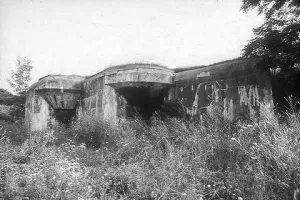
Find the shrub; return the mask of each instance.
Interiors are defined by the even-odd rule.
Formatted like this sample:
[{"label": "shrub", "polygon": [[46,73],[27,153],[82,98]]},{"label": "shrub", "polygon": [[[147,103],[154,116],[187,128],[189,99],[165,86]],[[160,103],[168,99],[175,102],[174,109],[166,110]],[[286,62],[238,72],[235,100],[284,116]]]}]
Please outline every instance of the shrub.
[{"label": "shrub", "polygon": [[[75,160],[68,157],[61,151],[54,146],[48,146],[49,142],[52,143],[53,138],[51,133],[45,134],[36,133],[31,135],[29,139],[24,142],[20,148],[14,148],[14,151],[10,157],[6,157],[6,162],[0,164],[0,170],[2,174],[4,197],[6,199],[21,199],[25,198],[34,199],[70,199],[87,198],[91,197],[91,190],[88,184],[88,169],[83,166]],[[1,154],[5,154],[4,149],[1,147]],[[7,142],[6,145],[10,145]],[[25,162],[20,162],[22,160]]]},{"label": "shrub", "polygon": [[105,146],[108,144],[114,145],[113,144],[117,139],[113,138],[116,136],[115,132],[109,124],[110,123],[100,120],[95,117],[88,114],[85,114],[83,117],[73,122],[70,127],[58,126],[53,128],[55,131],[55,136],[57,139],[57,144],[63,143],[69,140],[71,140],[77,144],[84,143],[87,147],[92,148],[97,148]]},{"label": "shrub", "polygon": [[5,121],[0,120],[0,136],[9,138],[12,144],[16,145],[20,145],[28,138],[29,134],[29,132],[26,127],[21,121],[16,123]]}]

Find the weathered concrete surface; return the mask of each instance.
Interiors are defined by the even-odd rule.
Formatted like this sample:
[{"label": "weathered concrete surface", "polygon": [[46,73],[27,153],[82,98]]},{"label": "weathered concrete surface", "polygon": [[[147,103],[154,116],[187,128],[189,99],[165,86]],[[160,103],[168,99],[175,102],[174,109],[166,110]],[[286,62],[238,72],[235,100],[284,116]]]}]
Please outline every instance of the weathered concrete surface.
[{"label": "weathered concrete surface", "polygon": [[38,80],[38,82],[30,87],[30,90],[35,90],[35,93],[39,94],[53,109],[75,109],[78,100],[81,95],[82,89],[82,82],[84,79],[84,77],[79,76],[49,75]]},{"label": "weathered concrete surface", "polygon": [[273,105],[270,78],[268,73],[259,71],[254,68],[255,62],[254,60],[234,60],[232,61],[226,62],[209,66],[201,67],[200,68],[181,72],[175,74],[174,82],[174,86],[169,93],[169,100],[179,100],[191,116],[201,117],[201,115],[207,111],[207,109],[212,103],[221,105],[223,109],[223,114],[227,116],[231,120],[235,120],[249,117],[253,113],[259,113],[260,104],[263,103],[272,107]]},{"label": "weathered concrete surface", "polygon": [[150,88],[155,88],[162,90],[167,87],[172,83],[173,71],[164,67],[157,65],[136,63],[138,64],[130,64],[111,67],[95,75],[86,78],[83,84],[83,94],[82,101],[83,111],[87,111],[95,115],[104,120],[106,120],[114,124],[117,124],[119,118],[126,116],[125,112],[119,111],[118,113],[118,109],[126,109],[128,103],[125,97],[120,94],[123,87],[124,88],[148,88],[150,93],[151,92]]},{"label": "weathered concrete surface", "polygon": [[259,71],[254,68],[255,60],[236,60],[205,66],[193,67],[185,69],[184,68],[172,70],[159,65],[138,63],[117,66],[108,68],[90,77],[72,76],[52,75],[42,78],[31,87],[27,95],[26,112],[26,118],[31,130],[39,130],[46,127],[52,119],[57,119],[56,113],[77,109],[77,118],[87,112],[101,119],[106,120],[113,124],[118,124],[119,119],[133,116],[132,110],[136,109],[145,119],[150,117],[166,101],[176,101],[181,103],[184,107],[187,114],[196,118],[201,118],[202,115],[207,112],[212,104],[218,104],[222,109],[223,114],[231,120],[235,120],[243,118],[247,118],[252,114],[259,114],[262,103],[270,107],[273,105],[270,78],[268,73]]},{"label": "weathered concrete surface", "polygon": [[49,123],[51,119],[51,114],[50,116],[51,109],[50,105],[40,96],[36,94],[34,90],[29,90],[27,93],[26,99],[25,110],[25,122],[28,128],[33,131],[39,131],[47,128]]},{"label": "weathered concrete surface", "polygon": [[172,79],[174,71],[158,65],[144,64],[127,64],[129,65],[120,66],[109,69],[104,71],[105,75],[105,84],[109,85],[115,88],[126,87],[156,87],[163,88],[165,84],[172,84]]},{"label": "weathered concrete surface", "polygon": [[71,110],[76,109],[82,90],[82,81],[85,77],[77,76],[54,75],[50,75],[40,79],[37,83],[34,84],[30,87],[26,97],[25,117],[27,125],[31,130],[41,130],[46,128],[52,123],[55,118],[54,111],[59,110]]}]

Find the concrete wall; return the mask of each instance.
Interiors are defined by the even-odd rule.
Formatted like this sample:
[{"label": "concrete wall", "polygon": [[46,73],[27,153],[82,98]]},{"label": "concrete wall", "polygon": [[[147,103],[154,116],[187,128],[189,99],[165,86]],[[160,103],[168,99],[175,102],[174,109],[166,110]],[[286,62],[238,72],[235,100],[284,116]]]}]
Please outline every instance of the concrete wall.
[{"label": "concrete wall", "polygon": [[83,90],[81,115],[83,112],[87,112],[100,118],[101,119],[106,120],[114,124],[118,123],[117,122],[117,96],[114,89],[111,87],[105,84],[105,77],[104,75],[102,76],[98,76],[87,78],[83,84]]},{"label": "concrete wall", "polygon": [[169,100],[179,100],[186,110],[189,115],[199,118],[203,115],[212,104],[216,104],[222,107],[223,114],[231,120],[249,118],[250,114],[258,114],[262,103],[266,104],[270,107],[273,106],[271,85],[269,73],[259,71],[254,68],[255,61],[243,60],[237,60],[233,61],[200,68],[176,73],[174,80],[174,87],[169,92]]},{"label": "concrete wall", "polygon": [[50,124],[54,124],[57,119],[55,115],[55,111],[63,111],[68,112],[69,110],[73,110],[77,108],[79,104],[79,99],[81,98],[82,88],[82,81],[85,77],[77,76],[51,75],[44,77],[39,79],[39,81],[32,85],[29,89],[27,93],[26,98],[25,115],[26,123],[30,130],[34,131],[38,131],[47,128]]},{"label": "concrete wall", "polygon": [[92,76],[86,78],[83,82],[83,92],[80,111],[79,115],[85,112],[87,112],[113,124],[117,124],[120,118],[124,117],[127,104],[126,99],[117,91],[125,87],[140,88],[138,87],[155,88],[164,88],[166,84],[171,84],[172,81],[173,71],[161,66],[149,64],[128,64],[125,65],[108,68],[101,72]]},{"label": "concrete wall", "polygon": [[[252,114],[259,114],[262,103],[271,108],[273,104],[269,73],[259,71],[254,68],[255,64],[255,60],[233,60],[208,66],[193,67],[189,69],[178,69],[172,70],[162,66],[150,64],[133,64],[111,67],[99,73],[89,77],[74,76],[52,75],[42,78],[36,83],[32,85],[27,94],[26,103],[26,121],[31,130],[40,130],[44,129],[58,117],[55,115],[56,111],[65,112],[77,110],[77,117],[81,117],[86,112],[91,114],[101,119],[108,121],[112,124],[117,124],[120,118],[126,117],[126,110],[130,102],[134,105],[142,105],[149,117],[149,110],[145,108],[154,104],[156,109],[164,100],[175,101],[179,101],[185,109],[185,112],[192,117],[199,118],[209,109],[212,104],[218,104],[222,109],[223,114],[232,120],[247,118]],[[135,98],[141,102],[134,102]],[[142,92],[144,96],[141,98]],[[134,94],[127,94],[130,92]]]},{"label": "concrete wall", "polygon": [[33,131],[38,131],[43,130],[47,128],[51,120],[51,114],[52,109],[49,105],[42,97],[37,94],[36,95],[34,90],[29,90],[27,93],[26,99],[25,110],[25,122],[28,128]]}]

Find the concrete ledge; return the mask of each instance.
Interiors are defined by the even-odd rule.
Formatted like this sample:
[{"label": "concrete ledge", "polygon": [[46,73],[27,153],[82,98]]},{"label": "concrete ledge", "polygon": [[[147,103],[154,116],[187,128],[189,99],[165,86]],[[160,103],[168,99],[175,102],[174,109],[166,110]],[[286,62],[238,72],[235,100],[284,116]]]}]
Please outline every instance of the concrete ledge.
[{"label": "concrete ledge", "polygon": [[127,86],[137,86],[135,87],[144,86],[148,86],[161,87],[165,85],[163,84],[172,84],[172,79],[174,75],[174,74],[173,70],[167,69],[167,68],[149,65],[144,65],[146,66],[141,67],[141,63],[137,65],[130,65],[130,67],[127,66],[126,68],[123,67],[115,68],[105,75],[105,79],[104,83],[107,85],[116,86],[114,87]]},{"label": "concrete ledge", "polygon": [[63,90],[63,92],[62,93],[60,89],[39,89],[41,90],[36,90],[36,93],[40,95],[53,109],[75,109],[78,101],[80,97],[82,92],[81,90],[77,90],[67,89]]},{"label": "concrete ledge", "polygon": [[39,81],[31,86],[29,90],[33,90],[39,95],[54,109],[74,109],[76,106],[78,100],[81,95],[82,91],[82,82],[86,77],[71,75],[70,76],[64,75],[50,75],[39,79]]},{"label": "concrete ledge", "polygon": [[32,85],[29,89],[30,90],[50,89],[61,89],[62,91],[65,89],[69,89],[82,90],[82,81],[86,78],[82,76],[72,75],[49,75],[45,77],[39,79],[39,81]]}]

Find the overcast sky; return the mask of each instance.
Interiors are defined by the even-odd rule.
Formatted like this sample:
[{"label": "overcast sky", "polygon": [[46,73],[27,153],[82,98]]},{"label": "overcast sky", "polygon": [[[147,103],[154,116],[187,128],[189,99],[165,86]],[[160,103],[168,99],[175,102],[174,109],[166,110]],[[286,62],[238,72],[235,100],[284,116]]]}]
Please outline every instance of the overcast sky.
[{"label": "overcast sky", "polygon": [[34,69],[32,73],[33,78],[32,82],[36,82],[38,78],[50,74],[66,74],[91,75],[100,71],[109,66],[134,62],[158,63],[171,68],[207,64],[239,57],[244,46],[253,35],[252,30],[263,22],[263,18],[254,11],[247,13],[240,12],[241,0],[96,0],[0,0],[0,88],[10,89],[6,82],[11,70],[15,69],[17,56],[26,57],[33,61]]}]

